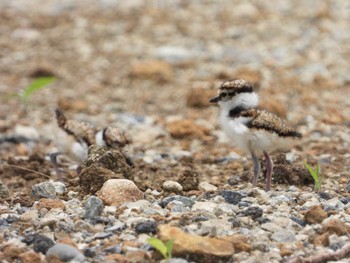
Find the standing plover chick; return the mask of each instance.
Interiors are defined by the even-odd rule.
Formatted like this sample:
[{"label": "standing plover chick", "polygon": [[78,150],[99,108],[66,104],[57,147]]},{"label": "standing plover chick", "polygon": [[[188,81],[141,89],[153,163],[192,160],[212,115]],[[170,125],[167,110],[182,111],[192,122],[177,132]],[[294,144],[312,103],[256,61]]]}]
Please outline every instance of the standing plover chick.
[{"label": "standing plover chick", "polygon": [[253,169],[254,175],[253,182],[253,186],[257,185],[259,175],[261,171],[260,162],[258,156],[264,154],[266,165],[266,191],[270,191],[273,167],[273,163],[268,152],[281,151],[289,149],[297,139],[302,138],[302,135],[294,129],[288,126],[277,116],[263,109],[257,109],[259,98],[250,83],[241,79],[237,79],[224,82],[219,88],[218,95],[210,100],[211,103],[218,103],[221,109],[220,118],[221,125],[228,138],[240,148],[246,152],[250,153],[253,161]]}]

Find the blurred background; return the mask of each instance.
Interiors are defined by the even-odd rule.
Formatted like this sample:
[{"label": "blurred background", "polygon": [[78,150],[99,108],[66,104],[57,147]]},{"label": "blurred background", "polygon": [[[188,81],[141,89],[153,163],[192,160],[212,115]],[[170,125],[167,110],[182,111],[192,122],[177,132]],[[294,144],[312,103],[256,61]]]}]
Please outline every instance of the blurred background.
[{"label": "blurred background", "polygon": [[[152,142],[162,134],[167,136],[170,131],[169,144],[180,143],[181,148],[190,149],[193,141],[183,143],[177,139],[195,138],[197,146],[221,138],[217,117],[218,108],[209,106],[208,99],[215,94],[218,86],[224,79],[243,78],[251,82],[260,93],[262,106],[289,120],[305,133],[321,125],[348,125],[349,103],[344,94],[349,93],[350,77],[350,3],[346,1],[237,1],[191,1],[131,0],[127,1],[109,0],[94,1],[48,0],[1,0],[0,5],[0,85],[1,99],[0,112],[2,133],[9,133],[17,124],[36,127],[38,135],[52,140],[57,127],[53,112],[57,106],[74,119],[91,121],[97,125],[117,124],[130,129],[137,143]],[[52,84],[35,92],[27,99],[24,112],[22,102],[18,96],[35,78],[51,75],[56,78]],[[156,123],[161,128],[153,132]],[[167,145],[167,139],[159,143]],[[146,127],[138,124],[152,124]]]},{"label": "blurred background", "polygon": [[96,114],[108,110],[125,110],[140,114],[154,114],[167,115],[175,112],[183,114],[187,96],[192,87],[211,88],[222,80],[237,77],[247,78],[258,86],[285,91],[291,86],[302,85],[308,90],[311,86],[321,87],[328,86],[334,89],[349,84],[350,34],[350,3],[346,1],[192,1],[129,0],[75,1],[1,0],[0,6],[0,90],[2,94],[20,91],[34,78],[43,75],[52,75],[59,78],[48,90],[35,94],[33,110],[38,110],[41,104],[50,105],[72,100],[80,110]]}]

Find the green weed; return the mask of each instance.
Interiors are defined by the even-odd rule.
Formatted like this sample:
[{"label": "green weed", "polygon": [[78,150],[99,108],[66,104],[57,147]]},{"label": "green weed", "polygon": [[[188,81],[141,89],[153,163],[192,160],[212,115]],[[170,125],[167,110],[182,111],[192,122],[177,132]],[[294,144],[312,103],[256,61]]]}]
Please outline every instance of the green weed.
[{"label": "green weed", "polygon": [[324,178],[321,174],[320,164],[318,162],[314,170],[310,165],[305,162],[304,161],[304,166],[306,167],[313,178],[314,180],[314,188],[315,192],[318,192],[320,188],[320,186]]},{"label": "green weed", "polygon": [[147,241],[147,243],[160,252],[164,258],[165,259],[169,259],[172,257],[172,253],[173,247],[174,239],[167,241],[166,244],[161,240],[155,237],[150,237]]},{"label": "green weed", "polygon": [[19,95],[20,98],[23,104],[26,104],[31,95],[35,92],[47,86],[56,80],[56,78],[54,77],[48,76],[50,77],[40,77],[33,80],[30,85],[27,86]]}]

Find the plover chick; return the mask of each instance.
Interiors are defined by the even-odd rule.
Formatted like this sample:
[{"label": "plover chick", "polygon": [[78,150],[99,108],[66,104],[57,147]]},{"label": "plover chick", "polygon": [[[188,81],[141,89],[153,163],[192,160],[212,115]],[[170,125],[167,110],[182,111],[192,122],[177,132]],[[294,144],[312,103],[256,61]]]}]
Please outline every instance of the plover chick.
[{"label": "plover chick", "polygon": [[58,171],[57,164],[57,156],[61,154],[66,154],[74,159],[78,161],[82,161],[86,159],[89,146],[96,144],[102,146],[106,146],[112,148],[122,148],[127,145],[131,143],[131,140],[125,133],[122,129],[115,127],[107,127],[99,129],[90,123],[81,121],[71,120],[67,118],[61,110],[57,109],[55,111],[57,122],[59,127],[67,133],[71,138],[67,138],[67,142],[61,142],[60,152],[51,154],[50,156],[51,160],[55,166],[56,171]]},{"label": "plover chick", "polygon": [[220,118],[221,125],[228,138],[236,145],[243,150],[251,155],[253,162],[253,171],[254,175],[253,182],[253,186],[257,185],[259,175],[261,171],[259,156],[264,154],[266,165],[266,191],[271,190],[271,182],[273,167],[273,163],[270,157],[269,152],[288,150],[298,139],[302,138],[302,135],[294,129],[288,126],[277,116],[263,109],[257,109],[259,98],[257,93],[253,89],[252,85],[247,81],[240,79],[226,81],[219,87],[218,95],[210,100],[211,103],[218,103],[221,109]]}]

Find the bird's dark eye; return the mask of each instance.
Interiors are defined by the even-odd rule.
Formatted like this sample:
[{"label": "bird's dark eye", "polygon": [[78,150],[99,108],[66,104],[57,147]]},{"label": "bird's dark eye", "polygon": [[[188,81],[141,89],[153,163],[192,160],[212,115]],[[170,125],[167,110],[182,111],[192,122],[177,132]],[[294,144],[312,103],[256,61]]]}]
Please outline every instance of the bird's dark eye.
[{"label": "bird's dark eye", "polygon": [[227,95],[227,93],[223,92],[225,93],[221,93],[221,97],[226,97]]}]

